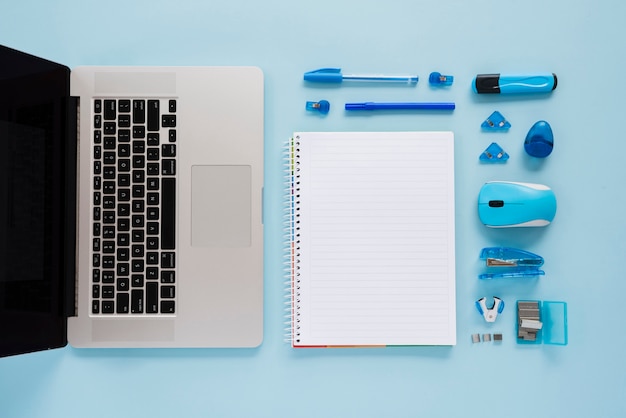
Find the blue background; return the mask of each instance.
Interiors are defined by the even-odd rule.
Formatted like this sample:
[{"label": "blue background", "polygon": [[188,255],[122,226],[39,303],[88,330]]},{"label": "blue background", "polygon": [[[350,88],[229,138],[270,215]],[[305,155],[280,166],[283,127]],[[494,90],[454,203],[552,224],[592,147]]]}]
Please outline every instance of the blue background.
[{"label": "blue background", "polygon": [[[265,169],[265,342],[257,349],[229,350],[82,350],[70,348],[0,359],[0,417],[259,416],[405,416],[440,417],[493,415],[510,416],[626,417],[626,377],[624,309],[626,263],[624,97],[626,3],[615,0],[442,1],[390,0],[242,1],[158,1],[1,0],[0,43],[68,65],[256,65],[264,69],[266,90]],[[293,130],[450,130],[455,131],[457,236],[457,346],[374,349],[293,350],[283,341],[282,190],[282,147]],[[559,208],[554,223],[546,228],[527,230],[489,230],[481,225],[476,214],[476,198],[481,185],[487,180],[510,180],[545,183],[556,192]],[[516,299],[566,300],[569,310],[569,346],[518,346],[514,333]],[[479,282],[479,250],[491,245],[510,245],[544,255],[546,277],[528,282]],[[542,97],[485,97],[472,94],[469,83],[476,73],[551,71],[559,76],[556,92]],[[420,74],[418,87],[348,86],[326,88],[303,85],[302,73],[325,66],[342,67],[346,73]],[[456,101],[454,113],[399,113],[348,115],[341,109],[346,101]],[[523,153],[523,139],[533,123],[544,118],[552,125],[555,137],[555,151],[544,161],[534,161]],[[508,305],[494,326],[488,327],[474,308],[476,298],[497,295]],[[512,156],[506,165],[479,165],[478,155],[495,140]],[[513,126],[508,133],[482,133],[480,123],[495,110],[500,110]],[[456,76],[454,86],[445,90],[431,89],[426,78],[432,70]],[[332,111],[326,118],[304,111],[305,100],[329,99]],[[471,344],[471,333],[503,332],[504,342]]]}]

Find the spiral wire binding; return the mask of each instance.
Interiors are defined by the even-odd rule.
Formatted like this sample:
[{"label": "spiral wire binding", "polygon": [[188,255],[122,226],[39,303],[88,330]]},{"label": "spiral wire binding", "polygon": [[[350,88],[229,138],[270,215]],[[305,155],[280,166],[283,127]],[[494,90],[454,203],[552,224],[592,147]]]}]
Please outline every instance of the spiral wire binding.
[{"label": "spiral wire binding", "polygon": [[299,202],[299,177],[298,170],[299,135],[287,143],[283,154],[284,162],[284,183],[285,189],[283,221],[284,242],[283,267],[285,282],[285,323],[285,342],[293,344],[299,338],[299,321],[298,304],[300,296],[299,289],[299,234],[298,206]]}]

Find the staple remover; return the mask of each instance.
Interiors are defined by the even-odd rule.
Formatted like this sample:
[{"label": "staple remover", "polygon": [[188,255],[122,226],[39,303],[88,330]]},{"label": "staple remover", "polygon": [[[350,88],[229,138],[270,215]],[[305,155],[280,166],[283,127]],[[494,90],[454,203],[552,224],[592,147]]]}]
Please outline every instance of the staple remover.
[{"label": "staple remover", "polygon": [[490,308],[487,308],[486,303],[486,297],[481,298],[475,302],[476,307],[479,312],[484,318],[486,322],[495,322],[497,315],[503,311],[505,305],[503,300],[499,298],[494,296],[493,298],[494,302]]}]

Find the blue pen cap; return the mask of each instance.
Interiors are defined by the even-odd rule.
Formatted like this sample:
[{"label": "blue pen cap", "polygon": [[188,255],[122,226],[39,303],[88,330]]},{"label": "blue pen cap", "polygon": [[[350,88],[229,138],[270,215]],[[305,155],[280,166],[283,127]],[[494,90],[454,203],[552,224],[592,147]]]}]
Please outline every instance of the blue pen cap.
[{"label": "blue pen cap", "polygon": [[332,83],[341,83],[343,79],[343,75],[341,73],[341,69],[337,68],[325,68],[307,72],[304,75],[304,80],[309,82]]}]

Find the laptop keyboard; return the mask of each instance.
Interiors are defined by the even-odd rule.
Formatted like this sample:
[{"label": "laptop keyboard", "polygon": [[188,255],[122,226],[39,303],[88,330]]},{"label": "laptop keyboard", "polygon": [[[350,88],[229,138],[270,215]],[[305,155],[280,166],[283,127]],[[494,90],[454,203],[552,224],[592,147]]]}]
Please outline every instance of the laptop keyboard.
[{"label": "laptop keyboard", "polygon": [[95,315],[115,315],[175,314],[176,310],[176,182],[177,142],[176,99],[95,99],[93,103],[94,117],[93,150],[92,278],[91,313]]}]

